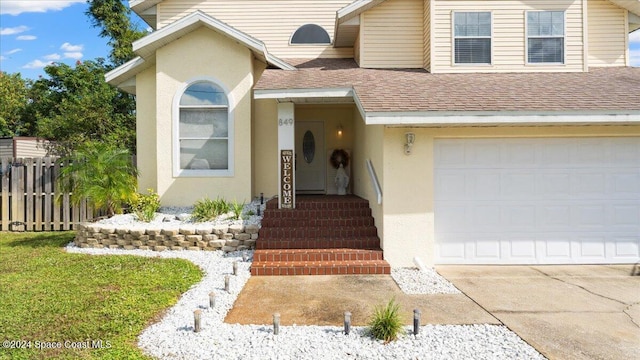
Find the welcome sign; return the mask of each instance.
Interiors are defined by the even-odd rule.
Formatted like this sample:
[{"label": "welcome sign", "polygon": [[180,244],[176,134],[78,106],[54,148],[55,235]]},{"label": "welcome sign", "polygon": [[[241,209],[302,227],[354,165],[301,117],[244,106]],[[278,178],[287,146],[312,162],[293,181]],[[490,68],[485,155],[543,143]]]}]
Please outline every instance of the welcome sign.
[{"label": "welcome sign", "polygon": [[281,159],[280,157],[281,165],[281,192],[282,196],[281,203],[281,208],[293,208],[293,190],[294,186],[293,181],[293,150],[281,150]]}]

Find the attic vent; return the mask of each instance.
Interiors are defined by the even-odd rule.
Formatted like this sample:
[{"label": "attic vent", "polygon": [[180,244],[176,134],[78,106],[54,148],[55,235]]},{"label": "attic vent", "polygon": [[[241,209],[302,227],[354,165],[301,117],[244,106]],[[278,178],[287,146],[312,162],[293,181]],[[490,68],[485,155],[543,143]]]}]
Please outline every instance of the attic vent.
[{"label": "attic vent", "polygon": [[325,29],[318,25],[314,24],[305,24],[297,29],[293,34],[290,41],[290,44],[330,44],[331,42],[329,35]]}]

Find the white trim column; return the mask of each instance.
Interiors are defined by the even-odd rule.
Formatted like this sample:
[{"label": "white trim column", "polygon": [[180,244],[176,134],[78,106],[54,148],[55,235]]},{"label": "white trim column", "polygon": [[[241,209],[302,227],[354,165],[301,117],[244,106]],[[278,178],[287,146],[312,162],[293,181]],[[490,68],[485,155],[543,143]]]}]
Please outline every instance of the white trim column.
[{"label": "white trim column", "polygon": [[291,209],[295,208],[295,151],[294,104],[290,102],[288,103],[278,103],[278,164],[279,162],[278,182],[279,208],[284,209]]}]

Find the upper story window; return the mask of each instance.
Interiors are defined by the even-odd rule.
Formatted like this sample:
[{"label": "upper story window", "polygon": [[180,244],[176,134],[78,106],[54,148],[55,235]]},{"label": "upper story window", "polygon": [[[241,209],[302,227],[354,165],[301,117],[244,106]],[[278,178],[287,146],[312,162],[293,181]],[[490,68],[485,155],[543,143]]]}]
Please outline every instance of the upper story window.
[{"label": "upper story window", "polygon": [[529,11],[526,13],[527,25],[527,59],[528,63],[564,63],[564,56],[565,16],[564,11]]},{"label": "upper story window", "polygon": [[491,12],[453,12],[454,44],[454,64],[491,64],[491,41],[492,25]]},{"label": "upper story window", "polygon": [[177,120],[174,120],[174,134],[178,137],[174,139],[174,175],[209,176],[232,176],[232,154],[233,124],[230,120],[229,103],[226,93],[221,87],[210,81],[198,81],[188,86],[181,95],[177,107]]},{"label": "upper story window", "polygon": [[325,29],[318,25],[314,24],[307,24],[298,28],[293,34],[290,41],[290,44],[299,44],[326,45],[331,43],[329,35]]}]

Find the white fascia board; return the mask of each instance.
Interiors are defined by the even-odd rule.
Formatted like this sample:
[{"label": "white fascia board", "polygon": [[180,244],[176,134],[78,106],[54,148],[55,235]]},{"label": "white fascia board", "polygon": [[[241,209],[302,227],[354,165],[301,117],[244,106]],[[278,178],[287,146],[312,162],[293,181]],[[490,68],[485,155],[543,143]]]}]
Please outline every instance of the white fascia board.
[{"label": "white fascia board", "polygon": [[254,90],[254,99],[281,99],[285,98],[289,99],[302,98],[336,98],[353,97],[353,90],[350,88],[324,88],[322,89],[277,89],[273,90],[269,89],[260,89]]},{"label": "white fascia board", "polygon": [[365,123],[366,125],[366,112],[358,95],[357,96],[357,92],[354,91],[353,94],[353,98],[357,108],[359,112],[361,117]]},{"label": "white fascia board", "polygon": [[568,124],[640,124],[640,110],[636,111],[610,111],[562,112],[435,112],[400,112],[396,113],[386,112],[367,112],[365,119],[366,125],[402,125],[449,126],[472,125],[530,125],[539,124],[543,125]]},{"label": "white fascia board", "polygon": [[139,56],[112,70],[105,74],[105,81],[112,85],[117,86],[121,83],[126,81],[131,77],[129,74],[133,73],[145,64],[145,60]]},{"label": "white fascia board", "polygon": [[138,14],[150,8],[155,6],[164,0],[130,0],[129,2],[129,6],[132,10]]},{"label": "white fascia board", "polygon": [[297,68],[281,59],[269,53],[268,52],[265,47],[265,56],[267,63],[271,64],[283,70],[295,71],[298,70]]},{"label": "white fascia board", "polygon": [[336,14],[336,21],[340,24],[353,18],[357,16],[363,12],[371,8],[376,6],[386,0],[358,0],[338,10]]}]

